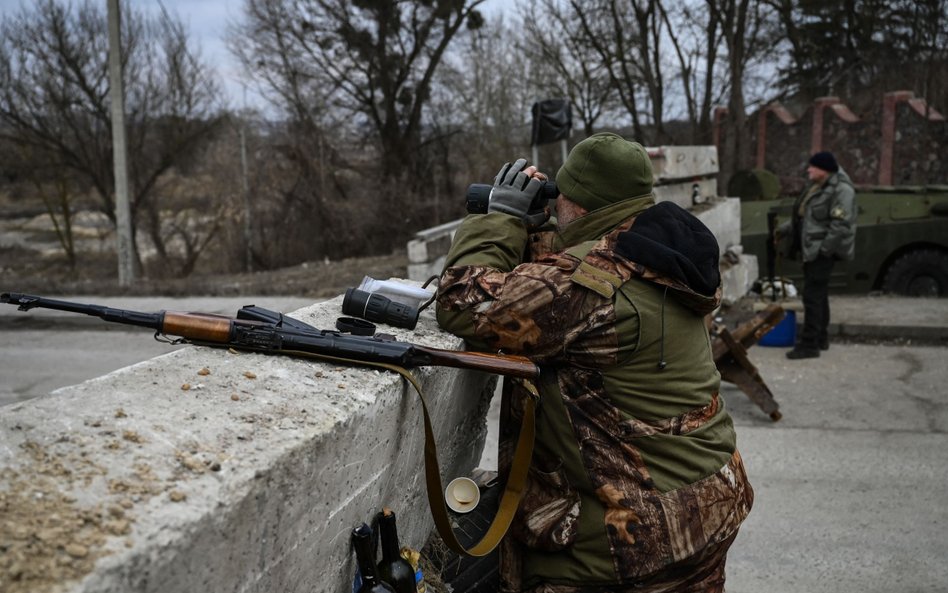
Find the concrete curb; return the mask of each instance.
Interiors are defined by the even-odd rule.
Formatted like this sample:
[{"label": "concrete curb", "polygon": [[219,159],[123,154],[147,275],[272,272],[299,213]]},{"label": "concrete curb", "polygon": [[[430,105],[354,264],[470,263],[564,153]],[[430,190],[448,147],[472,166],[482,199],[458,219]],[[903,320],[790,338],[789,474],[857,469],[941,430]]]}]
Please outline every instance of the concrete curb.
[{"label": "concrete curb", "polygon": [[[928,299],[886,296],[870,296],[830,295],[830,338],[854,341],[904,342],[913,341],[935,345],[948,344],[948,299]],[[795,311],[797,322],[797,336],[801,332],[804,319],[803,305],[798,298],[779,303],[787,310]],[[753,305],[755,310],[764,303],[757,301]]]}]

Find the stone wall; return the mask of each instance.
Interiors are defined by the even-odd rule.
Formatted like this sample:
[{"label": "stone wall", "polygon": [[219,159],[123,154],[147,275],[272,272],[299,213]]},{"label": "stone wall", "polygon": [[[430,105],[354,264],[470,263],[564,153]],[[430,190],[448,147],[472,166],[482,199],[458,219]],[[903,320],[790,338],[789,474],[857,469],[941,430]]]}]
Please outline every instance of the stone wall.
[{"label": "stone wall", "polygon": [[822,97],[795,113],[778,102],[770,103],[748,119],[748,135],[756,149],[753,162],[741,163],[736,169],[764,168],[778,175],[784,194],[794,194],[802,190],[806,182],[805,171],[807,160],[812,153],[821,150],[830,150],[857,185],[923,185],[948,183],[948,123],[943,115],[911,92],[900,91],[884,94],[871,108],[855,113],[838,97]]}]

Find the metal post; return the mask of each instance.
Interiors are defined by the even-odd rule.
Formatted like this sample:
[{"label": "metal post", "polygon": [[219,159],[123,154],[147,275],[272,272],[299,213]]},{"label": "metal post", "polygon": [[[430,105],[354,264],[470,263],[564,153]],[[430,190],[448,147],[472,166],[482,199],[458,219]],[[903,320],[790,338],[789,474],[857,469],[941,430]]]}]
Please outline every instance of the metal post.
[{"label": "metal post", "polygon": [[119,285],[128,287],[135,279],[135,269],[131,214],[128,187],[127,153],[120,37],[120,11],[119,0],[108,0],[109,52],[109,67],[112,133],[115,186],[115,207]]},{"label": "metal post", "polygon": [[243,116],[239,133],[240,139],[241,157],[244,222],[243,229],[245,249],[245,269],[248,273],[253,271],[252,256],[252,219],[248,173],[248,169],[245,131],[246,125],[246,110]]}]

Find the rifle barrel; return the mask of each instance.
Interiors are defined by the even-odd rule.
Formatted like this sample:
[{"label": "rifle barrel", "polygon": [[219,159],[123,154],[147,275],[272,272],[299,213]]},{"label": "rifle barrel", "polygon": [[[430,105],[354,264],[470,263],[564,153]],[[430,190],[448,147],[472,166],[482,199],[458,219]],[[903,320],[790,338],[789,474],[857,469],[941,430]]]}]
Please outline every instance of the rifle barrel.
[{"label": "rifle barrel", "polygon": [[106,321],[138,326],[160,330],[163,322],[164,313],[147,313],[118,309],[97,305],[77,303],[18,293],[2,293],[0,297],[0,302],[17,305],[19,310],[26,311],[35,308],[43,308],[83,314],[99,317]]}]

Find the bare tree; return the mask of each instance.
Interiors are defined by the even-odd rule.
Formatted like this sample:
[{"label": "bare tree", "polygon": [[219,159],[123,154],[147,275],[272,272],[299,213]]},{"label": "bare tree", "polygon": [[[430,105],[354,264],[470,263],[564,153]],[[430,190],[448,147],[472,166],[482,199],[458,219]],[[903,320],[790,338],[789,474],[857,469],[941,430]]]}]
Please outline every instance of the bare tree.
[{"label": "bare tree", "polygon": [[723,179],[727,179],[740,168],[749,163],[750,146],[745,133],[747,117],[745,97],[745,77],[750,61],[759,56],[763,41],[761,34],[765,18],[764,4],[759,0],[706,0],[710,18],[716,22],[722,36],[726,50],[729,95],[728,96],[725,141],[720,160],[722,167],[721,174]]},{"label": "bare tree", "polygon": [[263,234],[284,215],[304,222],[309,228],[294,244],[278,248],[292,232],[269,237],[270,260],[287,263],[315,257],[377,253],[403,243],[414,231],[437,221],[437,209],[430,208],[430,199],[442,153],[433,148],[440,144],[442,131],[436,129],[427,113],[435,78],[452,42],[463,28],[478,28],[484,20],[476,8],[484,0],[245,0],[243,21],[231,29],[230,46],[276,108],[287,115],[285,123],[273,136],[273,161],[262,176],[273,184],[264,190],[273,208],[265,214],[260,226]]},{"label": "bare tree", "polygon": [[679,2],[670,10],[660,3],[659,8],[669,41],[674,49],[679,66],[678,76],[681,80],[681,85],[690,133],[685,141],[692,144],[710,144],[712,136],[712,108],[724,95],[717,79],[716,69],[721,38],[717,19],[709,18],[707,9],[702,2]]},{"label": "bare tree", "polygon": [[73,231],[73,199],[75,195],[67,175],[62,171],[55,171],[47,182],[40,182],[36,177],[32,179],[36,193],[40,196],[54,227],[54,230],[66,256],[69,266],[74,269],[76,265],[76,258],[75,239]]},{"label": "bare tree", "polygon": [[[592,135],[602,117],[619,107],[617,91],[606,65],[597,50],[584,33],[574,7],[559,0],[542,0],[528,9],[528,3],[520,4],[524,18],[516,37],[525,59],[534,86],[547,97],[564,97],[569,99],[575,116],[582,122],[582,130],[585,136]],[[535,13],[543,14],[543,19],[532,18]]]},{"label": "bare tree", "polygon": [[424,110],[430,96],[432,81],[449,45],[463,25],[479,27],[483,20],[476,8],[484,0],[435,0],[424,2],[401,0],[246,0],[245,21],[234,33],[243,41],[232,45],[250,71],[277,95],[290,112],[312,116],[306,103],[344,110],[355,118],[353,130],[365,125],[372,130],[377,143],[382,175],[389,180],[410,181],[417,171],[415,160],[423,136]]},{"label": "bare tree", "polygon": [[[454,157],[453,162],[443,163],[447,170],[459,173],[465,182],[477,179],[489,181],[495,170],[503,161],[525,153],[530,145],[529,109],[538,92],[524,70],[534,68],[514,50],[519,35],[501,15],[496,15],[481,27],[464,33],[446,57],[444,66],[438,75],[432,96],[431,122],[440,137],[451,139],[450,144],[441,143]],[[444,187],[446,193],[454,188]]]},{"label": "bare tree", "polygon": [[[112,168],[111,123],[109,115],[108,40],[104,7],[88,0],[74,6],[43,0],[0,22],[0,132],[15,146],[25,147],[55,167],[66,168],[95,191],[101,211],[114,222],[114,177]],[[153,191],[159,178],[175,167],[186,165],[197,147],[207,141],[217,122],[218,88],[207,69],[189,47],[182,24],[164,11],[157,19],[146,20],[141,14],[128,10],[123,13],[122,55],[126,92],[133,221],[139,220],[140,212],[148,210],[150,220],[160,221],[162,208]],[[150,222],[148,230],[155,245],[164,246],[160,224]]]},{"label": "bare tree", "polygon": [[795,0],[766,0],[779,17],[779,37],[787,44],[790,61],[782,66],[781,91],[803,95],[807,99],[826,94],[843,94],[858,104],[861,91],[872,90],[873,94],[895,89],[912,89],[937,104],[944,101],[946,89],[944,72],[948,62],[948,0],[853,0],[843,3],[808,3]]},{"label": "bare tree", "polygon": [[[569,4],[580,26],[583,38],[595,51],[606,68],[623,105],[631,118],[634,135],[641,141],[650,143],[666,141],[664,125],[665,93],[661,43],[663,24],[659,9],[660,0],[569,0]],[[644,111],[651,114],[650,122],[643,122],[641,116]],[[653,131],[649,135],[645,130],[644,123],[649,123]]]},{"label": "bare tree", "polygon": [[45,154],[35,151],[32,147],[16,144],[6,139],[0,140],[0,154],[6,179],[4,184],[11,194],[21,201],[26,194],[31,198],[39,198],[53,226],[53,230],[71,269],[75,269],[77,261],[73,228],[74,215],[79,196],[87,190],[72,171],[47,162]]}]

